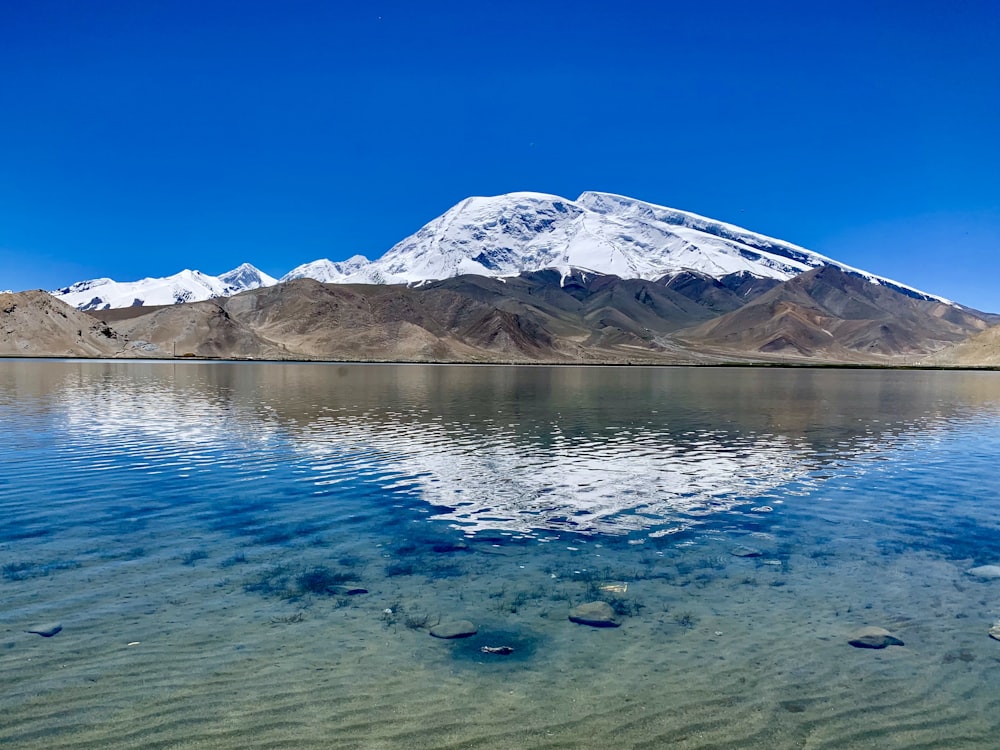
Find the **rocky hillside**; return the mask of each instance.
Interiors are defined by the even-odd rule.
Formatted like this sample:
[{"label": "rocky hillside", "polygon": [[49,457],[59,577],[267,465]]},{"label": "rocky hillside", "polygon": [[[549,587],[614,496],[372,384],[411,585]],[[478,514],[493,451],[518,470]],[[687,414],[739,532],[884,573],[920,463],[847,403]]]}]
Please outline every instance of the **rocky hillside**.
[{"label": "rocky hillside", "polygon": [[698,348],[794,358],[819,358],[832,361],[863,361],[885,359],[917,359],[951,346],[988,328],[993,317],[951,304],[904,294],[888,287],[872,284],[867,279],[831,266],[814,269],[776,287],[739,308],[679,334],[681,339]]},{"label": "rocky hillside", "polygon": [[98,357],[115,355],[120,349],[116,332],[108,325],[56,299],[45,292],[39,290],[16,293],[0,293],[0,356],[41,356]]},{"label": "rocky hillside", "polygon": [[989,352],[996,352],[995,316],[886,287],[834,266],[821,266],[783,282],[738,272],[720,277],[684,270],[656,280],[630,279],[579,271],[544,270],[507,278],[464,275],[417,286],[395,285],[326,284],[310,279],[298,279],[229,297],[176,305],[81,312],[41,292],[0,295],[3,355],[94,356],[385,361],[588,363],[661,363],[776,362],[893,365],[917,363],[992,364]]},{"label": "rocky hillside", "polygon": [[1000,367],[1000,324],[994,326],[951,347],[944,349],[937,353],[930,359],[931,363],[948,366]]}]

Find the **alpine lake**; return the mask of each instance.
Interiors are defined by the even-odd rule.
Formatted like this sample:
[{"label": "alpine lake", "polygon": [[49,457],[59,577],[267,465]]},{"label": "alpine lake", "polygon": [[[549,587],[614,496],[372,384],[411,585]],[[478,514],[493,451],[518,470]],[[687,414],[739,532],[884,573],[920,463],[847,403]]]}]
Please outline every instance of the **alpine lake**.
[{"label": "alpine lake", "polygon": [[4,360],[0,362],[0,747],[12,748],[997,748],[1000,739],[1000,512],[1000,373],[834,369],[459,366]]}]

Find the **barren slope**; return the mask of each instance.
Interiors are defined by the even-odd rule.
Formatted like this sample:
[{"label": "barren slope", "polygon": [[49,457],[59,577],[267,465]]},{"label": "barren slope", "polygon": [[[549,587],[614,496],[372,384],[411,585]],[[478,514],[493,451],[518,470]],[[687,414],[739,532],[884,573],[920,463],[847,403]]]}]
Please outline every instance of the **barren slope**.
[{"label": "barren slope", "polygon": [[939,352],[930,359],[931,363],[947,366],[995,367],[1000,366],[1000,325],[996,325],[966,340]]},{"label": "barren slope", "polygon": [[0,293],[0,356],[79,356],[92,357],[113,356],[119,348],[115,332],[105,324],[40,290],[15,293]]},{"label": "barren slope", "polygon": [[679,332],[678,338],[692,346],[797,358],[815,358],[843,362],[887,362],[922,356],[950,346],[988,327],[987,316],[956,306],[910,296],[831,267],[823,267],[805,273],[780,285],[741,308],[698,326]]},{"label": "barren slope", "polygon": [[231,317],[222,304],[225,300],[208,301],[158,307],[138,316],[108,316],[119,320],[108,320],[121,337],[123,351],[126,356],[155,357],[191,356],[201,358],[280,358],[283,353],[282,347],[265,340],[249,327]]},{"label": "barren slope", "polygon": [[772,287],[748,275],[714,279],[688,271],[655,281],[622,278],[577,271],[567,274],[546,270],[503,279],[466,275],[418,286],[327,284],[302,278],[223,299],[137,311],[108,311],[107,322],[119,332],[119,350],[126,356],[151,357],[192,356],[201,357],[381,361],[520,362],[639,362],[660,363],[746,361],[899,364],[921,361],[989,327],[995,317],[951,304],[919,298],[833,267],[822,267]]}]

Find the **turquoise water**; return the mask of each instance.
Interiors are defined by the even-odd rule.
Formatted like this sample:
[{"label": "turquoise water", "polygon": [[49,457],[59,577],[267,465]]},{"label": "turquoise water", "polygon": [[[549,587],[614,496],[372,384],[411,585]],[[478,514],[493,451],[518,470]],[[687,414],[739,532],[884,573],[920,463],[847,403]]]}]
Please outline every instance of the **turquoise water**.
[{"label": "turquoise water", "polygon": [[[7,444],[0,458],[0,743],[7,747],[995,747],[1000,725],[1000,643],[986,633],[1000,617],[1000,583],[966,571],[1000,562],[1000,501],[995,469],[1000,455],[1000,375],[987,373],[741,369],[475,367],[0,361],[0,415]],[[568,621],[572,607],[595,599],[610,603],[620,628],[592,628]],[[852,648],[846,641],[862,626],[883,626],[905,643],[882,650]],[[477,635],[455,641],[433,638],[430,629],[457,620],[472,621]],[[55,622],[63,628],[51,638],[27,632]]]}]

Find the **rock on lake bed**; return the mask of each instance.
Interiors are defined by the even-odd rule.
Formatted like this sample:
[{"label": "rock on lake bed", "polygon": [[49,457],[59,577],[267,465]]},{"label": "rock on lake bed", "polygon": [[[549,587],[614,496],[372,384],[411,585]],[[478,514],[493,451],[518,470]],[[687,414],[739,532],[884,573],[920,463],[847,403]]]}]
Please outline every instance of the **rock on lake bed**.
[{"label": "rock on lake bed", "polygon": [[857,648],[881,649],[891,645],[904,646],[903,641],[895,636],[887,630],[880,627],[866,627],[860,629],[853,634],[849,640],[849,644]]},{"label": "rock on lake bed", "polygon": [[460,620],[440,624],[434,627],[429,631],[431,636],[443,639],[453,639],[469,637],[474,635],[478,632],[476,627],[472,622],[465,620]]},{"label": "rock on lake bed", "polygon": [[572,622],[593,627],[618,627],[620,623],[616,620],[614,611],[608,603],[601,601],[594,601],[577,606],[570,610],[569,618]]},{"label": "rock on lake bed", "polygon": [[975,567],[965,572],[970,575],[985,580],[1000,579],[1000,565],[993,564]]},{"label": "rock on lake bed", "polygon": [[56,622],[51,622],[32,626],[31,628],[26,629],[26,632],[39,635],[46,638],[51,637],[60,632],[63,628],[61,624]]}]

